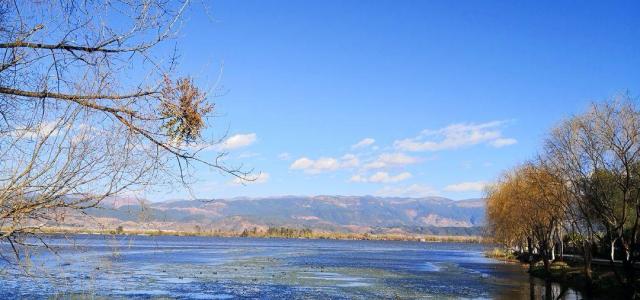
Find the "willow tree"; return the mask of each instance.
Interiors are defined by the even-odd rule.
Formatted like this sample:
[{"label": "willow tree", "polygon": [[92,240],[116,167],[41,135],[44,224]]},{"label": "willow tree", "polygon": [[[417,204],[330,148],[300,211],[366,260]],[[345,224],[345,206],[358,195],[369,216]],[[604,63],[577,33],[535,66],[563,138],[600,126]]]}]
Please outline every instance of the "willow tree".
[{"label": "willow tree", "polygon": [[158,183],[189,184],[191,166],[196,162],[244,179],[248,173],[222,164],[223,152],[204,157],[200,151],[216,141],[203,138],[203,130],[208,126],[214,107],[205,89],[198,87],[192,78],[179,76],[174,40],[190,1],[140,0],[115,1],[105,0],[70,0],[50,1],[19,0],[0,2],[0,240],[11,244],[17,256],[19,246],[26,236],[39,234],[41,226],[62,222],[68,213],[96,206],[105,198]]},{"label": "willow tree", "polygon": [[515,198],[519,188],[516,179],[518,173],[514,170],[503,173],[500,177],[494,184],[487,188],[486,197],[487,228],[493,240],[509,249],[525,249],[523,242],[526,241],[528,251],[532,250],[532,241],[527,228],[523,226],[520,203]]},{"label": "willow tree", "polygon": [[502,175],[498,181],[489,191],[487,195],[487,220],[494,236],[497,240],[511,247],[515,241],[526,239],[530,262],[533,262],[532,255],[532,249],[537,248],[544,263],[545,270],[549,271],[551,260],[554,256],[554,240],[564,216],[564,211],[562,202],[566,201],[566,193],[562,181],[551,172],[540,164],[528,163]]},{"label": "willow tree", "polygon": [[562,180],[542,164],[538,163],[529,163],[519,170],[522,182],[518,197],[522,202],[525,223],[531,232],[537,242],[546,272],[550,271],[550,261],[555,259],[555,242],[563,223],[565,219],[565,206],[569,196]]}]

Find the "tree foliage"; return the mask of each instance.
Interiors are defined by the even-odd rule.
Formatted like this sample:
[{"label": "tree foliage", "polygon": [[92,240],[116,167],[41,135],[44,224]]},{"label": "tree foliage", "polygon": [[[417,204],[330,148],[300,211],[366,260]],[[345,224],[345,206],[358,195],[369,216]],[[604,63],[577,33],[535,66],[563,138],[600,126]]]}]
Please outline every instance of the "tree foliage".
[{"label": "tree foliage", "polygon": [[552,129],[536,162],[527,164],[503,175],[487,193],[488,199],[487,215],[490,228],[497,241],[508,247],[520,246],[526,238],[538,244],[527,248],[537,250],[547,266],[554,255],[553,245],[563,239],[554,241],[553,235],[561,234],[574,237],[571,241],[582,250],[586,279],[591,280],[591,262],[594,254],[606,252],[613,267],[615,261],[622,261],[623,267],[621,274],[614,268],[619,282],[633,290],[637,290],[637,272],[634,266],[640,258],[640,244],[638,238],[640,215],[640,112],[635,101],[627,93],[609,101],[592,104],[587,112],[567,119]]}]

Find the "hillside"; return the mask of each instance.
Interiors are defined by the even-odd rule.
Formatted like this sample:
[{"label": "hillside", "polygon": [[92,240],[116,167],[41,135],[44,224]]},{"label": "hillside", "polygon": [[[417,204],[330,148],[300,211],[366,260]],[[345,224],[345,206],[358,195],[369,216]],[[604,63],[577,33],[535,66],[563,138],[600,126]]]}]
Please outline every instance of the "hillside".
[{"label": "hillside", "polygon": [[[123,226],[127,228],[172,230],[213,230],[236,231],[254,227],[263,228],[271,226],[280,226],[296,228],[309,228],[323,231],[388,233],[389,232],[409,232],[414,233],[470,235],[479,233],[484,221],[484,199],[473,199],[456,201],[439,197],[417,198],[388,198],[369,196],[316,196],[310,197],[285,196],[281,197],[220,199],[179,200],[160,202],[142,201],[122,198],[105,200],[101,208],[89,209],[88,214],[106,227]],[[86,223],[79,217],[69,221],[70,225],[81,226]]]}]

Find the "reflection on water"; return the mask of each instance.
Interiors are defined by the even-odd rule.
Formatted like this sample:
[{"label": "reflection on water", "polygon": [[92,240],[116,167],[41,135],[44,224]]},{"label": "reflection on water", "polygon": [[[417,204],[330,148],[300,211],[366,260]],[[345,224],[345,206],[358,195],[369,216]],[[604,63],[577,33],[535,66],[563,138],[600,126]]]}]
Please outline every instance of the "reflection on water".
[{"label": "reflection on water", "polygon": [[[77,236],[70,239],[52,238],[47,242],[58,251],[41,250],[30,254],[23,265],[26,269],[18,270],[6,263],[0,263],[1,298],[47,298],[54,296],[85,298],[103,297],[112,298],[131,298],[225,299],[242,298],[265,299],[372,299],[377,298],[422,299],[426,298],[505,299],[581,299],[582,295],[575,291],[528,276],[524,268],[518,264],[504,263],[483,257],[484,246],[474,244],[425,243],[403,242],[260,239],[180,237]],[[1,246],[2,254],[10,250]]]},{"label": "reflection on water", "polygon": [[522,265],[513,263],[505,264],[504,268],[516,267],[519,273],[510,273],[511,281],[514,285],[510,288],[506,288],[496,294],[495,298],[500,299],[526,299],[537,300],[541,299],[548,300],[558,300],[562,299],[567,300],[590,299],[587,295],[563,285],[551,281],[529,276],[526,272],[527,267]]},{"label": "reflection on water", "polygon": [[544,280],[532,277],[528,280],[530,281],[529,287],[530,295],[529,299],[544,299],[548,300],[557,299],[583,299],[582,295],[571,289],[566,286],[563,286],[557,283],[554,283],[548,280]]},{"label": "reflection on water", "polygon": [[523,299],[540,300],[538,299],[551,300],[562,299],[569,300],[588,299],[590,298],[572,289],[550,281],[528,276],[528,284],[522,284],[520,289],[514,290],[506,290],[495,298],[504,299]]}]

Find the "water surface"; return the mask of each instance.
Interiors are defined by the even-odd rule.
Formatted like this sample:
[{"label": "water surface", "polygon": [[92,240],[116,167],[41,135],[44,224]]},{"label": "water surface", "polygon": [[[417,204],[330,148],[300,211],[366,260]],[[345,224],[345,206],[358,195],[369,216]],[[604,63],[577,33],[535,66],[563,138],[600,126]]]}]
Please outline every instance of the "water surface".
[{"label": "water surface", "polygon": [[[457,243],[432,243],[377,241],[357,241],[189,237],[109,236],[84,235],[69,237],[53,237],[46,240],[55,253],[45,249],[36,249],[23,259],[24,267],[16,269],[12,263],[0,262],[1,298],[49,298],[53,297],[98,298],[228,299],[242,298],[263,299],[438,299],[455,298],[478,299],[539,299],[552,298],[577,299],[582,298],[576,292],[529,277],[521,265],[497,261],[483,257],[484,245]],[[1,249],[5,255],[11,252],[4,244]]]}]

